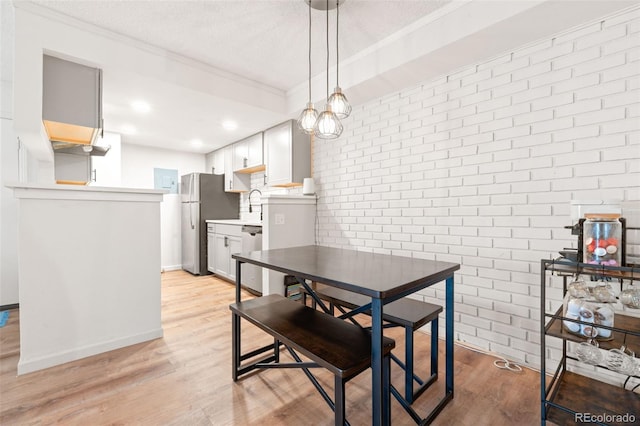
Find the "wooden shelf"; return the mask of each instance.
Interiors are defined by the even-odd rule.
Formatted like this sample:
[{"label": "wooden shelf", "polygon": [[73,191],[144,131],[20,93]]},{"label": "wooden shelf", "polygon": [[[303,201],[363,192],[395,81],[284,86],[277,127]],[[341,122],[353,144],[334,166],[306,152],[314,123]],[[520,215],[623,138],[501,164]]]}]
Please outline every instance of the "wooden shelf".
[{"label": "wooden shelf", "polygon": [[616,267],[610,266],[594,265],[583,263],[578,263],[563,259],[561,260],[549,260],[546,269],[551,272],[561,275],[572,275],[576,273],[593,276],[603,276],[617,279],[634,280],[640,280],[640,268],[634,267],[624,267],[620,266]]},{"label": "wooden shelf", "polygon": [[[629,349],[640,354],[640,336],[631,334],[631,333],[640,334],[640,318],[633,317],[621,314],[616,312],[614,320],[614,327],[630,331],[628,333],[613,331],[613,340],[601,340],[597,339],[600,348],[606,350],[617,348],[619,349],[624,343]],[[584,342],[588,338],[568,332],[562,325],[562,320],[552,317],[549,322],[546,334],[573,342]],[[562,307],[559,308],[555,315],[562,316]]]},{"label": "wooden shelf", "polygon": [[[571,372],[564,372],[557,386],[555,397],[552,402],[569,408],[577,413],[590,413],[595,416],[604,414],[613,415],[623,415],[627,413],[633,414],[637,418],[640,405],[640,395],[630,391]],[[582,424],[584,422],[575,422],[574,415],[550,406],[547,415],[547,419],[559,425]],[[631,423],[604,422],[611,425],[628,425]]]}]

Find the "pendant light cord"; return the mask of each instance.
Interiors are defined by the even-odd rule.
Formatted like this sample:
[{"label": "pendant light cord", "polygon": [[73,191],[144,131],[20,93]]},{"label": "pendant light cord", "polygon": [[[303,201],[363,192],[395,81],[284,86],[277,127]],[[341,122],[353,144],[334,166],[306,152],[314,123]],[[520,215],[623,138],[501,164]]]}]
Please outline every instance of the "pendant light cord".
[{"label": "pendant light cord", "polygon": [[336,87],[339,87],[339,0],[336,0]]},{"label": "pendant light cord", "polygon": [[308,59],[309,84],[308,86],[309,102],[311,102],[311,22],[312,24],[311,15],[311,0],[309,0],[308,16],[309,18],[309,38]]},{"label": "pendant light cord", "polygon": [[327,90],[326,91],[327,100],[328,102],[329,96],[329,61],[330,57],[329,56],[329,0],[326,0],[326,34],[327,56],[327,63],[326,82],[326,86]]}]

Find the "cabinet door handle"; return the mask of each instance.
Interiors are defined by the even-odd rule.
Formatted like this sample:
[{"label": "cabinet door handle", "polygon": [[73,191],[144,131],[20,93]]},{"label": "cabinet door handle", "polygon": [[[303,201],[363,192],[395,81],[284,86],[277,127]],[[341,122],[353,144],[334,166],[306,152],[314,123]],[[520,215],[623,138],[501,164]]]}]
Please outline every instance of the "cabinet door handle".
[{"label": "cabinet door handle", "polygon": [[247,168],[248,160],[249,159],[245,158],[243,160],[243,168]]},{"label": "cabinet door handle", "polygon": [[224,247],[228,247],[228,238],[226,235],[224,238]]},{"label": "cabinet door handle", "polygon": [[92,172],[92,181],[95,182],[97,181],[97,169],[93,169]]}]

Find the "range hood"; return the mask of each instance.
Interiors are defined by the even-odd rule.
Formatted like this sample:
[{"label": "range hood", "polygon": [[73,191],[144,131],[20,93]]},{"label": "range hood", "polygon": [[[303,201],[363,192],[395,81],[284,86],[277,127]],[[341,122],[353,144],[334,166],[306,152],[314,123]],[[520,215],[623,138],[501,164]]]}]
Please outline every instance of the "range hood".
[{"label": "range hood", "polygon": [[78,155],[91,156],[104,156],[109,150],[111,146],[103,146],[87,144],[83,144],[66,142],[56,141],[51,141],[54,153],[62,153]]},{"label": "range hood", "polygon": [[[76,151],[82,151],[82,146],[92,146],[103,128],[102,109],[102,71],[98,68],[88,66],[49,55],[43,55],[43,104],[42,115],[43,123],[49,139],[53,143],[54,150],[72,148],[65,145],[56,145],[60,143],[78,145]],[[94,146],[90,153],[98,147]]]}]

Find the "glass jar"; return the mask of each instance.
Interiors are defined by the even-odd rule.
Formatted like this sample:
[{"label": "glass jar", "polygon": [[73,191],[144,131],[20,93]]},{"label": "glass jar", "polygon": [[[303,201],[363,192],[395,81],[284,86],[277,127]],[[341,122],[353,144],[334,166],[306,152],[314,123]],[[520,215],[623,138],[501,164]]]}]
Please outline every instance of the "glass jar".
[{"label": "glass jar", "polygon": [[606,215],[612,217],[602,217],[605,215],[588,217],[583,224],[583,262],[590,264],[614,266],[621,266],[622,242],[622,224],[617,215]]}]

